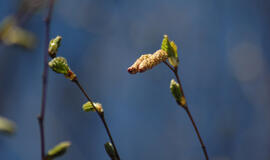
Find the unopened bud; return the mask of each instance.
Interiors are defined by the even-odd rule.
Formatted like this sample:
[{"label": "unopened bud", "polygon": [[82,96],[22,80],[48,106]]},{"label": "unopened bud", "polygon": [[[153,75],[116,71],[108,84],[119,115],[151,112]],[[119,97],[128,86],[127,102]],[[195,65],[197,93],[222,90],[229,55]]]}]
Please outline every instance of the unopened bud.
[{"label": "unopened bud", "polygon": [[170,85],[170,89],[172,94],[176,100],[177,102],[183,104],[181,102],[181,98],[184,97],[180,89],[180,85],[173,79],[172,78]]},{"label": "unopened bud", "polygon": [[[85,103],[82,107],[85,112],[87,112],[92,111],[92,112],[96,111],[97,110],[99,113],[103,113],[104,111],[102,105],[99,103],[93,103],[89,102],[89,101]],[[95,105],[93,106],[92,104],[93,104]],[[95,111],[95,107],[96,109]]]},{"label": "unopened bud", "polygon": [[67,60],[63,57],[55,57],[57,58],[53,58],[48,64],[51,69],[57,73],[62,74],[64,74],[66,78],[71,79],[69,80],[74,80],[76,78],[76,74],[70,70],[69,65],[68,67]]},{"label": "unopened bud", "polygon": [[53,159],[57,157],[62,156],[71,145],[72,144],[68,141],[64,142],[62,142],[55,146],[55,147],[48,151],[48,153],[46,157],[48,159]]},{"label": "unopened bud", "polygon": [[111,142],[106,142],[108,143],[104,144],[105,149],[107,153],[112,160],[117,160],[116,152]]},{"label": "unopened bud", "polygon": [[57,53],[58,49],[60,46],[62,38],[61,36],[57,36],[57,37],[51,40],[49,44],[48,52],[51,57],[55,57]]}]

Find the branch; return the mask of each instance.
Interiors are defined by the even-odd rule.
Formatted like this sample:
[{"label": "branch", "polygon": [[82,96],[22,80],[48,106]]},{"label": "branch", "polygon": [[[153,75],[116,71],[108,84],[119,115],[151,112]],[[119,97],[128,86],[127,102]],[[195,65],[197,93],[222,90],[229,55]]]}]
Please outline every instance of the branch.
[{"label": "branch", "polygon": [[[183,106],[181,103],[177,102],[178,105],[182,107],[183,107],[187,114],[192,124],[198,138],[206,160],[210,160],[209,159],[206,147],[205,146],[202,139],[197,126],[193,118],[193,117],[190,112],[187,104],[186,102]],[[176,67],[172,68],[167,62],[164,62],[173,72],[176,78],[179,85],[180,91],[181,92],[183,97],[185,98],[183,99],[186,99],[184,94],[181,82],[179,76],[178,71],[178,67]]]},{"label": "branch", "polygon": [[46,160],[45,149],[45,144],[44,125],[45,110],[46,102],[47,88],[48,74],[48,50],[50,31],[50,27],[51,17],[53,9],[54,4],[54,0],[50,0],[49,2],[49,6],[48,13],[45,19],[45,24],[46,28],[45,37],[44,56],[44,65],[42,79],[42,93],[41,108],[40,115],[39,113],[38,119],[40,131],[41,150],[41,158],[42,160]]},{"label": "branch", "polygon": [[73,80],[71,81],[74,82],[84,95],[91,104],[95,110],[102,122],[106,130],[106,132],[115,150],[116,155],[118,160],[120,160],[120,156],[119,155],[116,147],[112,137],[109,129],[104,116],[104,113],[99,112],[95,106],[93,102],[88,95],[84,89],[79,82],[77,78],[76,78]]}]

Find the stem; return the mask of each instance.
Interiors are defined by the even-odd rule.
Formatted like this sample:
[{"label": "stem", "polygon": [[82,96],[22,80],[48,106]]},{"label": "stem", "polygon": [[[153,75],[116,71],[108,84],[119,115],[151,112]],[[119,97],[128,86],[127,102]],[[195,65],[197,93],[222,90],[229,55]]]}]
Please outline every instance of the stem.
[{"label": "stem", "polygon": [[174,68],[169,65],[166,61],[163,61],[164,64],[168,66],[166,67],[169,67],[170,70],[174,72]]},{"label": "stem", "polygon": [[93,102],[88,95],[77,79],[76,77],[74,80],[71,81],[74,82],[78,87],[87,99],[91,104],[95,110],[99,117],[101,119],[104,126],[106,130],[108,136],[112,144],[115,149],[116,155],[118,160],[120,160],[120,156],[119,155],[116,147],[112,137],[111,134],[111,133],[106,122],[104,115],[104,113],[99,112],[96,108]]},{"label": "stem", "polygon": [[51,18],[54,2],[54,0],[50,0],[49,4],[49,8],[47,16],[45,19],[45,24],[46,28],[45,37],[44,61],[44,65],[42,79],[42,93],[41,106],[41,110],[39,115],[38,116],[38,120],[40,131],[41,150],[41,158],[42,160],[46,160],[45,149],[45,144],[44,125],[45,110],[46,102],[47,88],[48,74],[48,50],[49,40],[50,26]]},{"label": "stem", "polygon": [[[206,147],[205,146],[202,139],[197,126],[193,118],[193,117],[190,112],[187,103],[185,105],[181,105],[181,104],[177,102],[178,105],[182,107],[183,107],[187,114],[192,124],[201,145],[201,147],[202,149],[206,160],[210,160],[209,159]],[[164,62],[173,72],[176,78],[178,83],[179,83],[180,92],[181,92],[184,98],[185,98],[185,97],[182,86],[179,76],[178,71],[178,67],[174,67],[174,68],[169,65],[165,60]]]},{"label": "stem", "polygon": [[202,149],[204,153],[205,159],[208,160],[209,159],[207,151],[205,146],[201,137],[198,129],[196,125],[190,112],[188,107],[184,107],[185,110],[188,115],[188,116],[191,121],[196,133],[201,145]]}]

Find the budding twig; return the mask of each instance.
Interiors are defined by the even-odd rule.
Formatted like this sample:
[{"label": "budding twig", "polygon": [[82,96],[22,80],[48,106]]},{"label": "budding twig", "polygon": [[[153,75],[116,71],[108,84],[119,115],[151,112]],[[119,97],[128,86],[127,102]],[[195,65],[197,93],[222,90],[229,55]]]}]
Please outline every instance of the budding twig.
[{"label": "budding twig", "polygon": [[[48,66],[55,72],[63,75],[68,79],[75,83],[76,85],[81,91],[87,99],[88,101],[87,103],[83,105],[83,110],[86,111],[95,111],[98,115],[102,122],[106,130],[106,132],[111,141],[112,144],[116,153],[115,153],[117,160],[120,160],[119,153],[118,155],[117,149],[114,142],[104,116],[104,111],[100,103],[93,103],[93,102],[87,94],[86,92],[79,82],[77,77],[75,73],[71,70],[68,64],[66,59],[63,57],[54,57],[48,64]],[[57,36],[55,39],[51,40],[49,48],[49,52],[52,57],[52,55],[56,56],[58,48],[59,48],[60,44],[59,37],[61,36]]]},{"label": "budding twig", "polygon": [[90,98],[84,89],[79,82],[77,78],[76,78],[73,80],[71,81],[74,82],[84,95],[91,104],[101,120],[106,130],[108,136],[115,150],[116,158],[119,160],[120,160],[120,156],[119,155],[113,139],[111,133],[107,124],[104,116],[104,112],[99,112],[99,111],[94,104],[94,103]]},{"label": "budding twig", "polygon": [[[170,41],[167,35],[164,35],[163,41],[162,42],[161,49],[155,52],[153,55],[147,56],[144,55],[139,58],[132,66],[128,68],[128,72],[132,74],[134,74],[138,72],[143,72],[150,69],[158,64],[162,62],[173,72],[177,80],[177,82],[176,83],[173,79],[171,82],[170,88],[173,95],[176,100],[177,104],[183,108],[186,112],[195,130],[197,136],[200,142],[206,160],[209,160],[208,156],[207,151],[199,132],[197,127],[189,110],[186,100],[178,73],[179,57],[178,59],[177,49],[177,45],[172,41]],[[168,59],[169,63],[166,60]]]},{"label": "budding twig", "polygon": [[[178,105],[182,107],[186,112],[190,120],[195,131],[201,145],[201,147],[202,149],[206,160],[209,160],[209,156],[208,155],[207,150],[202,139],[197,126],[190,111],[188,106],[185,100],[185,103],[181,103],[180,101],[176,101]],[[176,78],[179,85],[180,93],[181,91],[182,97],[180,97],[185,99],[183,100],[187,99],[185,97],[181,83],[178,72],[178,67],[176,67],[172,68],[167,62],[164,62],[173,72]]]},{"label": "budding twig", "polygon": [[45,149],[45,144],[44,125],[45,110],[46,102],[47,88],[48,72],[48,48],[50,32],[50,27],[51,17],[54,5],[54,0],[50,0],[49,3],[49,7],[48,11],[47,16],[45,19],[45,24],[46,28],[45,37],[44,61],[44,65],[42,79],[42,93],[41,108],[40,115],[39,113],[38,119],[40,131],[41,150],[41,158],[42,160],[46,160]]}]

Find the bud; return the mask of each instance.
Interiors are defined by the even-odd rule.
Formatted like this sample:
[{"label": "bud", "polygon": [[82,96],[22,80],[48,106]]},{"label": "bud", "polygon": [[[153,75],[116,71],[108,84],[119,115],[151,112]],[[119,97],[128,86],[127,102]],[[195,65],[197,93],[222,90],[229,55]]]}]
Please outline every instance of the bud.
[{"label": "bud", "polygon": [[[82,107],[85,112],[87,112],[92,111],[92,112],[96,111],[97,110],[99,112],[99,113],[103,113],[104,111],[102,105],[99,103],[93,103],[93,106],[92,103],[89,101],[85,103]],[[96,107],[94,108],[94,105]],[[96,109],[95,111],[95,109],[96,108]]]},{"label": "bud", "polygon": [[50,68],[57,73],[62,74],[64,74],[66,78],[71,79],[69,80],[74,80],[76,78],[76,74],[70,70],[69,65],[68,67],[67,60],[63,57],[58,57],[54,58],[48,63]]},{"label": "bud", "polygon": [[0,41],[1,39],[3,43],[7,45],[16,45],[24,47],[30,49],[34,47],[36,39],[33,33],[30,32],[25,30],[17,25],[17,22],[15,17],[11,16],[9,17],[7,17],[0,26]]},{"label": "bud", "polygon": [[8,134],[13,134],[15,132],[16,128],[16,127],[15,123],[11,121],[6,118],[0,116],[0,132]]},{"label": "bud", "polygon": [[105,149],[107,153],[112,160],[117,160],[116,152],[112,144],[110,143],[112,142],[108,142],[104,144]]},{"label": "bud", "polygon": [[172,78],[170,85],[170,89],[172,94],[176,100],[177,102],[183,104],[181,102],[181,98],[184,97],[180,89],[180,85],[173,79]]},{"label": "bud", "polygon": [[131,74],[137,74],[135,73],[139,72],[139,66],[145,59],[149,58],[152,54],[145,54],[143,55],[139,58],[137,59],[133,65],[128,68],[128,72]]},{"label": "bud", "polygon": [[157,50],[156,52],[149,57],[142,61],[139,66],[139,72],[146,72],[144,71],[149,70],[151,69],[155,66],[164,61],[168,58],[168,54],[163,50]]},{"label": "bud", "polygon": [[177,52],[177,48],[176,44],[172,41],[169,41],[167,34],[166,36],[165,34],[162,42],[161,49],[168,53],[168,58],[169,62],[172,66],[177,67],[179,63],[178,55]]},{"label": "bud", "polygon": [[51,40],[49,44],[48,52],[51,57],[55,57],[57,53],[58,49],[60,46],[62,38],[61,36],[57,36],[57,37]]},{"label": "bud", "polygon": [[49,67],[54,71],[57,73],[67,75],[69,70],[70,70],[68,64],[67,65],[67,60],[63,57],[57,57],[53,59],[49,62]]},{"label": "bud", "polygon": [[55,147],[48,151],[46,158],[49,159],[53,159],[57,157],[62,156],[71,145],[72,144],[68,141],[64,141],[66,142],[62,142],[55,146]]}]

